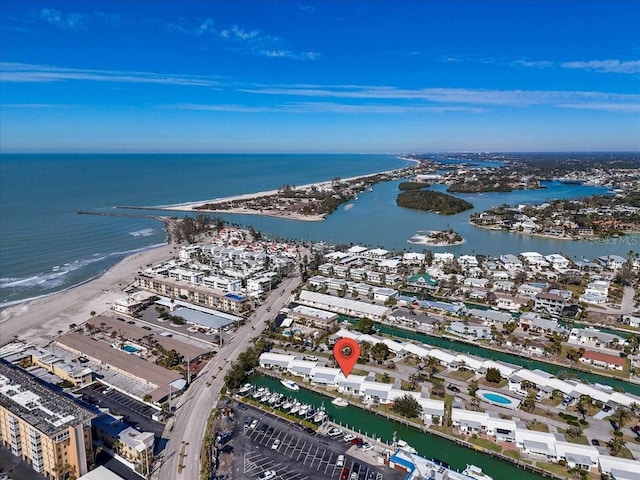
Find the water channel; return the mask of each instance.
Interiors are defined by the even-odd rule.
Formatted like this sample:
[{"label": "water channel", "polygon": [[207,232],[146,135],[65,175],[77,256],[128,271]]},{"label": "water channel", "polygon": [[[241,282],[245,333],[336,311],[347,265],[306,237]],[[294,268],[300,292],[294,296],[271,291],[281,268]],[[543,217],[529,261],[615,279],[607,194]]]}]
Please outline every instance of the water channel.
[{"label": "water channel", "polygon": [[330,403],[330,398],[302,388],[294,392],[283,387],[278,380],[258,375],[253,375],[250,380],[252,384],[266,387],[273,391],[294,397],[305,403],[317,406],[324,405],[329,416],[334,422],[349,426],[353,429],[369,436],[374,436],[388,443],[392,443],[394,431],[398,439],[403,440],[416,449],[421,456],[431,459],[435,458],[447,463],[453,468],[461,471],[469,464],[477,465],[496,480],[502,480],[510,478],[521,480],[531,480],[541,478],[541,476],[521,468],[516,465],[456,444],[444,438],[428,433],[422,432],[416,429],[353,406],[341,407],[336,407]]},{"label": "water channel", "polygon": [[[507,353],[484,348],[466,343],[458,342],[442,337],[431,336],[425,334],[392,327],[384,324],[377,323],[376,327],[380,333],[402,338],[413,340],[432,346],[468,354],[521,366],[528,369],[539,369],[557,375],[561,374],[567,377],[573,377],[594,384],[598,383],[620,389],[625,392],[640,396],[640,385],[613,378],[549,363],[539,361]],[[356,323],[356,320],[348,318],[349,323]]]}]

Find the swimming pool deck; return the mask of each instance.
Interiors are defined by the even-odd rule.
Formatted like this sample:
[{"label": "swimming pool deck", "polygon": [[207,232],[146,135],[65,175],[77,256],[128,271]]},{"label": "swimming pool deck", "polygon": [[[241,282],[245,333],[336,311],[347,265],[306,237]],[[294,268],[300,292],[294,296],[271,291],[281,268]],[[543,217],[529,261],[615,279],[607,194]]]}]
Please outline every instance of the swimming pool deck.
[{"label": "swimming pool deck", "polygon": [[[476,396],[483,401],[493,405],[508,408],[513,410],[517,410],[522,400],[505,395],[501,393],[480,389],[476,391]],[[498,397],[504,401],[494,400],[490,398],[491,396]]]}]

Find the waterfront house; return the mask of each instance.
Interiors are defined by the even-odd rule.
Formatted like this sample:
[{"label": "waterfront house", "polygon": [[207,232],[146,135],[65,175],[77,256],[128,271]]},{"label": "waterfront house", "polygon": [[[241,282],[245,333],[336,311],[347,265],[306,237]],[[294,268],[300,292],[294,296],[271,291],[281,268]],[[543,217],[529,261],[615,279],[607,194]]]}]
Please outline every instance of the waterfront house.
[{"label": "waterfront house", "polygon": [[516,435],[515,443],[519,447],[521,451],[529,455],[545,458],[549,460],[556,460],[556,454],[555,445],[558,440],[554,434],[550,433],[527,430],[518,428],[515,433]]},{"label": "waterfront house", "polygon": [[537,252],[522,252],[520,255],[527,264],[531,265],[535,265],[541,267],[545,267],[549,265],[544,256]]},{"label": "waterfront house", "polygon": [[520,270],[524,267],[522,263],[514,254],[506,254],[500,256],[500,261],[506,270]]},{"label": "waterfront house", "polygon": [[589,471],[593,468],[598,468],[599,453],[598,449],[590,445],[583,445],[561,441],[557,441],[555,444],[556,456],[556,462],[565,461],[568,468],[578,468],[582,470]]},{"label": "waterfront house", "polygon": [[585,288],[585,294],[589,294],[598,295],[606,297],[608,296],[608,291],[610,287],[610,281],[601,279],[599,280],[595,280],[589,283]]},{"label": "waterfront house", "polygon": [[584,345],[594,347],[621,348],[625,343],[625,339],[617,335],[601,331],[594,328],[573,328],[568,339],[569,343]]},{"label": "waterfront house", "polygon": [[488,282],[489,284],[489,280],[484,278],[467,278],[463,281],[463,285],[470,288],[477,289],[486,289]]},{"label": "waterfront house", "polygon": [[554,270],[563,271],[567,269],[570,265],[570,261],[563,256],[559,254],[554,253],[544,257],[546,261],[548,261],[551,266]]},{"label": "waterfront house", "polygon": [[598,261],[605,267],[610,270],[617,270],[623,267],[626,262],[625,258],[618,255],[606,255],[598,257]]},{"label": "waterfront house", "polygon": [[473,325],[467,325],[461,322],[452,322],[445,327],[445,329],[448,333],[470,339],[488,339],[492,338],[491,330],[487,326]]},{"label": "waterfront house", "polygon": [[480,319],[484,325],[493,325],[500,326],[500,328],[505,324],[514,320],[510,314],[493,310],[470,309],[468,313],[469,316],[475,318]]},{"label": "waterfront house", "polygon": [[616,480],[637,480],[640,467],[640,461],[629,459],[600,454],[598,460],[600,473],[607,476],[608,478]]},{"label": "waterfront house", "polygon": [[595,351],[587,350],[580,359],[581,362],[590,364],[596,367],[621,371],[623,370],[626,364],[626,359],[622,358],[618,355],[612,355]]},{"label": "waterfront house", "polygon": [[286,354],[282,354],[270,352],[265,352],[260,355],[259,361],[260,367],[267,369],[275,369],[285,371],[288,369],[289,365],[296,357],[292,355]]}]

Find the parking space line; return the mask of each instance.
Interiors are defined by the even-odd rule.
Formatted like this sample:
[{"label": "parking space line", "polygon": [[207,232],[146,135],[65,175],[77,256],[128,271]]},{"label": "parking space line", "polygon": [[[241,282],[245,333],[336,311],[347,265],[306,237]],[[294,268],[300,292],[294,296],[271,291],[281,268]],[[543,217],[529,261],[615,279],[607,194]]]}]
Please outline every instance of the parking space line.
[{"label": "parking space line", "polygon": [[300,461],[299,460],[303,453],[304,449],[304,448],[306,445],[306,441],[304,441],[303,445],[300,450],[300,454],[299,452],[297,459],[296,457],[296,461]]}]

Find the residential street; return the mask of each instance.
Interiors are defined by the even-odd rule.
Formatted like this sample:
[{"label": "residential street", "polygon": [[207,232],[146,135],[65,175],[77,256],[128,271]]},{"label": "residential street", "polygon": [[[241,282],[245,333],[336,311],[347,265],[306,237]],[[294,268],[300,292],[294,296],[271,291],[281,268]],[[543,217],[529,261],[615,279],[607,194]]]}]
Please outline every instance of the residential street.
[{"label": "residential street", "polygon": [[[257,308],[246,324],[237,330],[232,341],[224,345],[182,396],[177,401],[175,415],[167,424],[163,436],[170,439],[160,461],[160,466],[152,476],[161,480],[173,480],[177,479],[194,480],[199,478],[200,470],[200,452],[207,418],[214,407],[224,383],[224,376],[235,359],[255,341],[267,324],[287,302],[292,292],[300,284],[300,277],[297,272],[285,280],[273,291],[264,304]],[[178,471],[179,463],[185,467]]]}]

